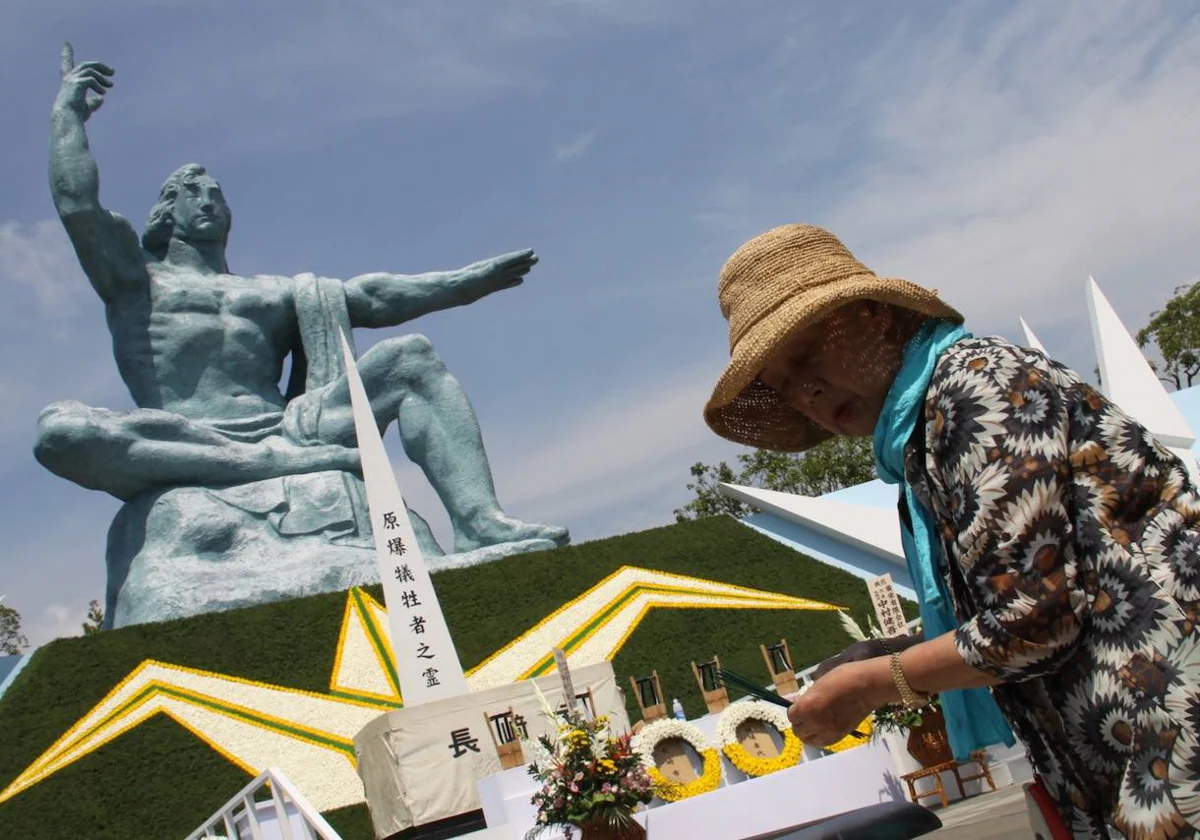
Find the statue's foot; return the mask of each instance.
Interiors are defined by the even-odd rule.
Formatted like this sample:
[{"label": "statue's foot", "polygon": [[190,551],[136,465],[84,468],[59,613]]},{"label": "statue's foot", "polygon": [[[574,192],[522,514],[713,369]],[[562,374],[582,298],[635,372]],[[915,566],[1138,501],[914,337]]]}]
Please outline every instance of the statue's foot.
[{"label": "statue's foot", "polygon": [[455,553],[468,552],[485,546],[528,541],[546,541],[556,546],[566,545],[569,541],[569,533],[566,528],[526,522],[507,516],[501,510],[488,514],[477,516],[464,528],[456,529],[454,548]]}]

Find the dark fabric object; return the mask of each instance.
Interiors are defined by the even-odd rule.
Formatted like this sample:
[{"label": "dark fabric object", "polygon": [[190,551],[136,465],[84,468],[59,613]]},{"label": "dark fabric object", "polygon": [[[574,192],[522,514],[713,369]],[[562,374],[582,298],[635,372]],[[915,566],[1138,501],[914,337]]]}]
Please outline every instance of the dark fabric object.
[{"label": "dark fabric object", "polygon": [[419,826],[414,826],[389,836],[386,840],[445,840],[482,830],[487,827],[482,810],[474,810]]},{"label": "dark fabric object", "polygon": [[942,827],[940,819],[926,808],[909,802],[887,802],[845,813],[781,835],[776,835],[770,840],[907,840],[927,834]]}]

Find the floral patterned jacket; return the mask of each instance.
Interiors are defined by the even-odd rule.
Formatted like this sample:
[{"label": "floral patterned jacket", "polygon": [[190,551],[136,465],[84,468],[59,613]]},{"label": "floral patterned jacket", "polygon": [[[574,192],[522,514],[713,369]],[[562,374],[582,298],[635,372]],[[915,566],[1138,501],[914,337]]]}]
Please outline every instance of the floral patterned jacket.
[{"label": "floral patterned jacket", "polygon": [[1200,825],[1200,636],[1195,625],[1200,598],[1200,499],[1181,461],[1153,439],[1146,430],[1067,369],[1039,353],[996,338],[968,338],[940,357],[925,401],[925,424],[905,451],[907,480],[938,521],[948,564],[945,572],[961,625],[956,637],[958,650],[969,664],[1006,680],[993,693],[1077,837],[1106,837],[1112,825],[1132,839],[1192,838]]}]

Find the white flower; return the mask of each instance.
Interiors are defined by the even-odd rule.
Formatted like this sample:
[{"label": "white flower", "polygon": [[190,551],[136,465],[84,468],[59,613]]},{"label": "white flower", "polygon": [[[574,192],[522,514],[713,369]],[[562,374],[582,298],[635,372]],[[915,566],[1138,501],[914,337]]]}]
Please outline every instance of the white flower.
[{"label": "white flower", "polygon": [[838,615],[844,631],[855,641],[866,641],[867,635],[849,613],[845,611],[839,611]]},{"label": "white flower", "polygon": [[688,742],[699,755],[714,747],[707,736],[693,724],[673,718],[663,718],[648,724],[631,739],[631,748],[640,755],[644,765],[648,767],[656,766],[653,754],[655,746],[661,741],[678,738]]},{"label": "white flower", "polygon": [[728,745],[737,742],[737,728],[749,720],[759,720],[772,726],[781,733],[789,732],[791,728],[785,708],[756,700],[731,704],[722,714],[718,721],[715,734],[719,747],[723,748]]},{"label": "white flower", "polygon": [[[631,741],[631,747],[639,756],[651,779],[667,789],[657,790],[655,794],[666,801],[675,801],[715,790],[719,787],[723,773],[719,753],[702,731],[692,724],[671,718],[656,720],[644,727]],[[698,779],[682,784],[674,784],[664,778],[654,759],[654,749],[661,741],[679,739],[688,743],[701,758],[704,770]]]},{"label": "white flower", "polygon": [[559,721],[558,716],[553,707],[538,686],[535,680],[528,681],[532,687],[540,705],[542,715],[557,728]]},{"label": "white flower", "polygon": [[539,739],[532,740],[522,740],[522,746],[523,752],[531,757],[531,762],[535,767],[539,773],[545,773],[552,765],[553,759],[553,755]]}]

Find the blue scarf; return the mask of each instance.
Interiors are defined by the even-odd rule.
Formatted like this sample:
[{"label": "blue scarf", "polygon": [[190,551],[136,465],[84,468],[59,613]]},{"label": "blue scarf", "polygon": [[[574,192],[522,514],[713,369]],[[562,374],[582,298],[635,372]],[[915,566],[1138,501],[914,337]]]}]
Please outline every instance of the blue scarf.
[{"label": "blue scarf", "polygon": [[[917,595],[926,640],[931,640],[959,627],[941,569],[942,549],[933,515],[918,500],[905,480],[904,450],[922,419],[925,399],[937,360],[943,352],[960,340],[971,337],[960,325],[930,319],[924,324],[906,345],[901,368],[890,389],[875,430],[873,443],[878,476],[888,484],[900,484],[911,518],[911,529],[902,525],[902,541],[908,569]],[[955,760],[966,761],[972,752],[999,743],[1012,746],[1015,742],[1012,732],[989,690],[979,689],[942,691],[940,699]]]}]

